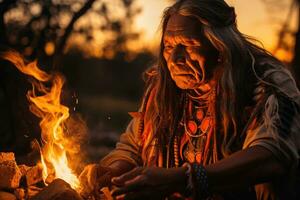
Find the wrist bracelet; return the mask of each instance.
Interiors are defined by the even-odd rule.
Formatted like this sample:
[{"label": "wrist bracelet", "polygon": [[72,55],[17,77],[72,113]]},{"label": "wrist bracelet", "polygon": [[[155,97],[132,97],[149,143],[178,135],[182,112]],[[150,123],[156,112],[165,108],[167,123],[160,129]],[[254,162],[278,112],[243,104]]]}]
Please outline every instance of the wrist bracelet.
[{"label": "wrist bracelet", "polygon": [[195,163],[194,163],[192,167],[193,173],[193,178],[195,182],[194,187],[196,191],[197,199],[207,199],[210,195],[209,189],[208,180],[206,169],[202,165]]}]

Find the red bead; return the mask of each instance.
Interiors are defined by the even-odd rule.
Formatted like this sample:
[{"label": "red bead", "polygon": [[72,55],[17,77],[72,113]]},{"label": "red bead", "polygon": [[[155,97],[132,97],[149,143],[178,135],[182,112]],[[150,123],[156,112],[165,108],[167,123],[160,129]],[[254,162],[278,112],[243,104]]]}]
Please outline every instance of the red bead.
[{"label": "red bead", "polygon": [[195,158],[196,156],[196,161],[199,165],[201,161],[201,153],[199,152],[197,152]]},{"label": "red bead", "polygon": [[198,109],[196,112],[196,117],[200,122],[203,118],[204,116],[204,113],[202,109]]},{"label": "red bead", "polygon": [[186,156],[188,157],[186,157],[187,159],[190,163],[194,163],[195,161],[195,156],[193,152],[189,151],[188,151]]},{"label": "red bead", "polygon": [[200,129],[202,133],[203,131],[203,133],[208,131],[208,129],[210,126],[210,118],[204,118],[202,122],[201,121]]},{"label": "red bead", "polygon": [[196,134],[197,130],[197,125],[195,121],[191,120],[189,120],[187,126],[188,129],[191,134]]}]

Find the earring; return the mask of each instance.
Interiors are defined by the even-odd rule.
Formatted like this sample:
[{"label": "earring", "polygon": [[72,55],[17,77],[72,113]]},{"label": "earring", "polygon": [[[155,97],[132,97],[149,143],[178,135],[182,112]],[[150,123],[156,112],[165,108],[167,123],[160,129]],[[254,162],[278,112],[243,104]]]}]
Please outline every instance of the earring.
[{"label": "earring", "polygon": [[221,63],[222,59],[220,56],[219,56],[217,60],[218,63]]}]

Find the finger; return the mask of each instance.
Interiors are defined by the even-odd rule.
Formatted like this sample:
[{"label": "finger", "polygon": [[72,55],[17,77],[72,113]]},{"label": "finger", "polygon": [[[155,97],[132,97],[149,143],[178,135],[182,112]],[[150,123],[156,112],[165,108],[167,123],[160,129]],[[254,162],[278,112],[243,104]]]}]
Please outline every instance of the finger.
[{"label": "finger", "polygon": [[139,167],[137,167],[130,171],[126,173],[125,173],[122,175],[121,176],[112,178],[112,183],[116,185],[120,186],[124,185],[125,182],[132,179],[137,176],[141,174],[143,170],[143,168]]},{"label": "finger", "polygon": [[139,175],[137,176],[131,180],[126,181],[123,187],[118,188],[112,191],[112,196],[116,196],[130,192],[132,192],[142,188],[145,184],[146,181],[145,176],[141,175]]},{"label": "finger", "polygon": [[116,200],[124,200],[125,199],[125,195],[118,195],[120,196],[116,196],[115,199]]},{"label": "finger", "polygon": [[101,194],[103,193],[102,189],[107,188],[109,188],[111,185],[111,176],[107,175],[105,175],[100,178],[99,179],[95,187],[95,193],[97,194]]}]

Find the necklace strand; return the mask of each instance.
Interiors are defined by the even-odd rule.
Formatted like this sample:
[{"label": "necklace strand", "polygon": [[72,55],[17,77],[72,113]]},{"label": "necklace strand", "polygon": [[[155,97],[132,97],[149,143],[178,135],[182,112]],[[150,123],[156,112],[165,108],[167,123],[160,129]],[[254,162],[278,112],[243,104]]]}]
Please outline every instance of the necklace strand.
[{"label": "necklace strand", "polygon": [[[185,104],[183,112],[183,124],[185,132],[189,137],[194,138],[198,138],[203,136],[206,135],[211,128],[211,119],[209,122],[208,126],[204,132],[203,132],[200,127],[200,130],[197,126],[197,133],[199,129],[200,132],[201,130],[201,133],[196,135],[192,134],[188,127],[187,126],[187,114],[186,112],[187,108],[186,108],[188,104],[188,99],[186,95],[185,98]],[[207,115],[208,115],[210,119],[211,116],[210,111],[210,106],[206,105],[205,106],[201,106],[198,108],[207,108],[207,111],[205,116],[201,121],[201,126],[204,120],[207,119]],[[207,102],[209,102],[209,99],[211,98],[208,98]],[[210,94],[214,92],[209,92]]]}]

